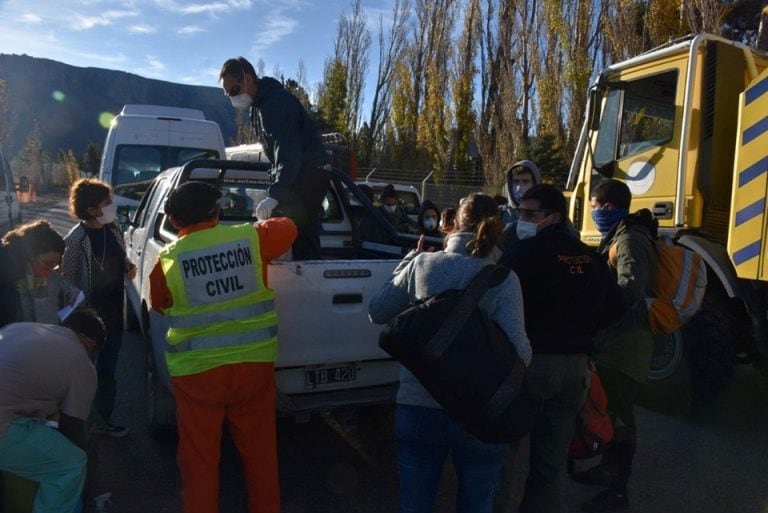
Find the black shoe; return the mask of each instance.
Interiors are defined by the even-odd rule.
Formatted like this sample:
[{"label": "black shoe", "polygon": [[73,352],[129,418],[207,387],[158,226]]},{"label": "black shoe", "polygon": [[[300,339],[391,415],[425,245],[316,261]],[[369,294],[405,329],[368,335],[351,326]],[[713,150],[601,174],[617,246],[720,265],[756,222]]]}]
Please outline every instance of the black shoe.
[{"label": "black shoe", "polygon": [[594,486],[607,486],[610,484],[613,473],[604,464],[599,464],[582,472],[578,472],[571,474],[571,478],[575,481],[582,484]]},{"label": "black shoe", "polygon": [[588,513],[608,513],[628,510],[629,506],[628,495],[627,491],[622,491],[611,489],[607,489],[596,494],[590,501],[584,502],[581,506],[581,511]]}]

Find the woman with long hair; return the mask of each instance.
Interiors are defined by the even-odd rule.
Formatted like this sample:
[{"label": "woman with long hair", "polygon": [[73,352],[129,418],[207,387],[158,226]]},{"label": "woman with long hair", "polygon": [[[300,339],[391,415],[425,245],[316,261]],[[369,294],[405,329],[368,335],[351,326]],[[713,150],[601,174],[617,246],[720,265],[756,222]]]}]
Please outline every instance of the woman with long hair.
[{"label": "woman with long hair", "polygon": [[[447,413],[408,370],[401,366],[395,420],[398,465],[400,476],[400,513],[428,513],[433,511],[445,459],[450,453],[457,476],[457,513],[490,513],[499,484],[500,469],[506,445],[484,443],[472,435]],[[413,303],[450,289],[464,289],[481,269],[494,262],[493,257],[502,229],[496,202],[491,196],[473,193],[461,203],[456,216],[456,230],[446,238],[444,251],[423,252],[423,238],[416,250],[407,255],[395,271],[392,278],[377,291],[368,307],[371,320],[376,323],[386,323]],[[531,349],[524,327],[522,296],[518,277],[511,271],[506,280],[499,285],[488,290],[478,305],[507,335],[519,355],[527,365],[531,359]]]},{"label": "woman with long hair", "polygon": [[[36,305],[38,299],[48,298],[49,294],[48,279],[60,263],[64,249],[64,239],[46,220],[38,220],[23,224],[5,234],[0,243],[0,327],[13,322],[55,321],[55,319],[42,319]],[[55,283],[51,293],[58,295],[60,283]],[[58,298],[54,298],[54,302],[58,302]]]}]

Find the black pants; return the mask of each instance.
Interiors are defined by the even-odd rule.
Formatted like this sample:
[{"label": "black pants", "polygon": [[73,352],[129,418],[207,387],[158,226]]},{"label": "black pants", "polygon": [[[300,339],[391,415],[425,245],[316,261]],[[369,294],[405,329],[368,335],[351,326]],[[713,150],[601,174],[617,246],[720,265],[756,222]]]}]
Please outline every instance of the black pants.
[{"label": "black pants", "polygon": [[282,195],[273,215],[282,215],[291,218],[297,226],[298,234],[292,248],[293,260],[311,260],[320,258],[320,247],[319,234],[321,230],[322,204],[327,193],[330,179],[328,171],[323,167],[308,167],[303,169],[297,181],[287,194]]},{"label": "black pants", "polygon": [[625,491],[627,487],[631,473],[631,468],[637,445],[637,432],[634,411],[634,404],[638,393],[639,383],[623,373],[615,370],[602,367],[598,365],[597,372],[605,389],[608,401],[607,407],[612,419],[614,428],[614,438],[607,448],[603,456],[602,463],[612,472],[611,488],[621,491]]}]

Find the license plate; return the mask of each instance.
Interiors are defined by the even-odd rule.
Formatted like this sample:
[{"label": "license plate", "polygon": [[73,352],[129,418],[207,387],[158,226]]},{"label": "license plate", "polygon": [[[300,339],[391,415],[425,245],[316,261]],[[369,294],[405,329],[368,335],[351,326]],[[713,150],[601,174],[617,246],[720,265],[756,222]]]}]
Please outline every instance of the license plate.
[{"label": "license plate", "polygon": [[356,375],[357,369],[355,365],[344,365],[340,366],[314,366],[305,368],[305,388],[312,389],[323,386],[356,381]]}]

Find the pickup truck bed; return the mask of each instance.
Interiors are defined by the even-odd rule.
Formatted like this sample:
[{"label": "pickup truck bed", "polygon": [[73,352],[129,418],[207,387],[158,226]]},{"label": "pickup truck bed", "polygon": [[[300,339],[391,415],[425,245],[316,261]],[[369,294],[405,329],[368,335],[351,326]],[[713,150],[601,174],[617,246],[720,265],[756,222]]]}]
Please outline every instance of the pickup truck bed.
[{"label": "pickup truck bed", "polygon": [[[293,414],[392,401],[397,387],[399,365],[377,346],[380,328],[370,323],[366,310],[371,296],[392,273],[403,252],[415,244],[415,236],[398,235],[350,179],[339,172],[334,172],[326,203],[321,242],[325,258],[315,261],[293,261],[282,257],[268,267],[269,284],[275,290],[278,318],[279,356],[276,369],[280,414]],[[174,407],[170,382],[164,359],[164,340],[167,324],[165,318],[149,308],[148,276],[162,247],[177,236],[161,208],[171,190],[190,179],[207,180],[234,197],[230,208],[222,209],[221,223],[252,221],[253,192],[268,187],[269,175],[264,165],[237,161],[191,161],[185,166],[164,171],[150,185],[125,234],[128,257],[140,268],[136,278],[126,284],[126,293],[131,312],[138,320],[147,340],[148,411],[153,428],[171,427],[174,423]],[[374,250],[366,249],[364,243],[354,240],[352,212],[361,208],[378,221],[398,244],[376,245]],[[356,207],[349,206],[350,194],[356,199]]]}]

